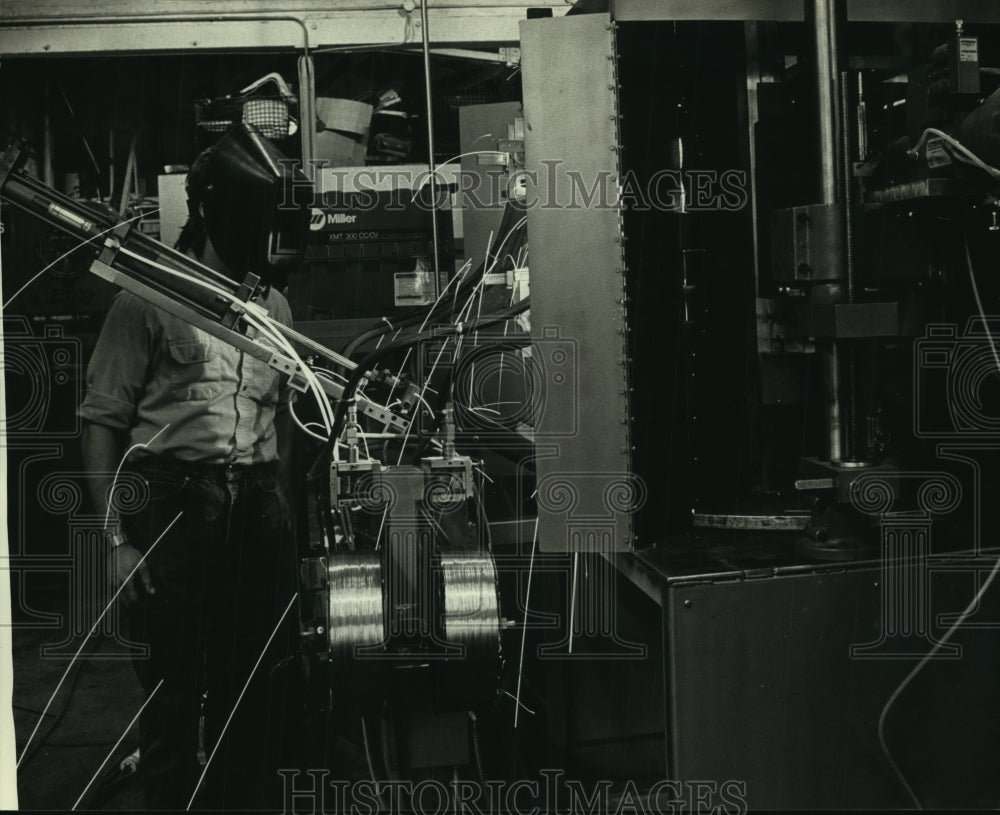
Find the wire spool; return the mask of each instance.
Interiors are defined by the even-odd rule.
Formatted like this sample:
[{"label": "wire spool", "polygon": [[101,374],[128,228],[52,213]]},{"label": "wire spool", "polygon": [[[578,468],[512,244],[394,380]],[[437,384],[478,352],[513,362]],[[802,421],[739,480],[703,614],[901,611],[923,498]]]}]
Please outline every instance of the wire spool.
[{"label": "wire spool", "polygon": [[496,566],[491,554],[447,554],[440,557],[441,588],[443,597],[440,632],[448,650],[460,648],[460,655],[437,664],[440,671],[439,702],[448,705],[467,705],[475,701],[490,699],[497,691],[502,656],[500,608]]},{"label": "wire spool", "polygon": [[363,649],[382,645],[385,640],[385,623],[380,556],[373,552],[349,552],[331,555],[328,559],[327,578],[327,639],[331,661],[364,658]]}]

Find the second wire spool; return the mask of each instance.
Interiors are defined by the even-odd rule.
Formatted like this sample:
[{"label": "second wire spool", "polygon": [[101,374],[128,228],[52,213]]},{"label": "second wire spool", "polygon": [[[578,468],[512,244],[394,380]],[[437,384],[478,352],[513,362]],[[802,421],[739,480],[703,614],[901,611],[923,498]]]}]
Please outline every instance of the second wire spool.
[{"label": "second wire spool", "polygon": [[501,626],[497,571],[491,554],[447,554],[440,557],[442,601],[441,606],[440,633],[448,648],[460,646],[461,654],[438,665],[440,682],[440,699],[449,703],[466,704],[492,697],[497,691],[502,660],[501,645]]}]

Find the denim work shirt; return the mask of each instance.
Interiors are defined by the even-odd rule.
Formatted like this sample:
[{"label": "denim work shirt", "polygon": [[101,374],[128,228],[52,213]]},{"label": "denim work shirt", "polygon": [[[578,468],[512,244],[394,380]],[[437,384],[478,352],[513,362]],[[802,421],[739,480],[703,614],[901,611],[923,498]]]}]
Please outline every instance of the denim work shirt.
[{"label": "denim work shirt", "polygon": [[[276,411],[287,409],[292,394],[285,377],[261,361],[212,336],[128,292],[120,292],[112,303],[87,370],[87,393],[78,413],[83,420],[129,432],[131,445],[148,445],[148,452],[190,462],[245,465],[272,462],[278,458],[275,421]],[[261,302],[273,319],[291,326],[291,310],[283,295],[272,288]],[[273,345],[250,329],[249,335],[268,345]]]}]

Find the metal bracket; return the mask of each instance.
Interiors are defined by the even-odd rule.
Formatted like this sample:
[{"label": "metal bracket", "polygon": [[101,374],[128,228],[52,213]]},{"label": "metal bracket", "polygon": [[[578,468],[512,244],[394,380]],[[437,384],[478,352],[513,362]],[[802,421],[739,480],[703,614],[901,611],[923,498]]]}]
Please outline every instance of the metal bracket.
[{"label": "metal bracket", "polygon": [[105,240],[104,245],[99,255],[98,260],[111,268],[117,256],[128,235],[132,230],[134,222],[126,221],[118,224]]},{"label": "metal bracket", "polygon": [[[247,303],[256,289],[260,281],[260,276],[248,272],[246,276],[234,296],[242,303]],[[235,329],[236,325],[243,313],[241,309],[237,308],[236,303],[231,303],[230,308],[223,317],[220,323],[227,328]]]}]

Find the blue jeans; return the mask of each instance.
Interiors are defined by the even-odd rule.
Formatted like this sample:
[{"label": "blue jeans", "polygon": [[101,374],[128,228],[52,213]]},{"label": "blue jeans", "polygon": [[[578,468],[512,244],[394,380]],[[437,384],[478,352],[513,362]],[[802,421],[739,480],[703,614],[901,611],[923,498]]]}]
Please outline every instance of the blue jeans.
[{"label": "blue jeans", "polygon": [[286,501],[270,465],[239,469],[189,464],[159,457],[131,465],[150,485],[150,500],[142,510],[122,520],[129,542],[147,554],[154,594],[145,595],[128,612],[131,640],[148,646],[147,656],[135,660],[136,671],[148,698],[163,680],[140,719],[141,771],[147,808],[184,809],[202,772],[198,759],[199,723],[204,699],[204,752],[211,760],[195,806],[222,809],[281,809],[279,769],[298,767],[302,693],[298,652],[299,620],[297,601],[278,624],[297,590],[297,557]]}]

